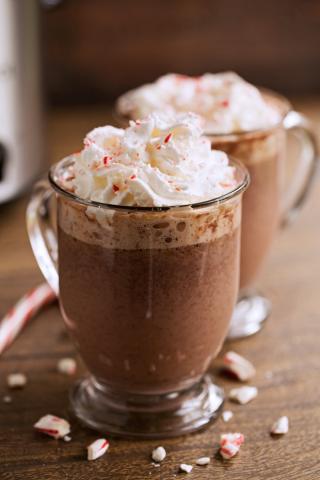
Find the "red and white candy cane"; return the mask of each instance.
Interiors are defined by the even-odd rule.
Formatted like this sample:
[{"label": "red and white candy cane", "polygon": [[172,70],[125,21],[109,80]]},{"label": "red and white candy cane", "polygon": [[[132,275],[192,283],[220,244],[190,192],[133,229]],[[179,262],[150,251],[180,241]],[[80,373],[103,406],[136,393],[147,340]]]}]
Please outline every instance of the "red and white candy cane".
[{"label": "red and white candy cane", "polygon": [[32,317],[44,306],[52,302],[56,297],[55,293],[47,283],[44,283],[26,293],[10,310],[5,316],[0,323],[0,355],[9,347],[20,332]]}]

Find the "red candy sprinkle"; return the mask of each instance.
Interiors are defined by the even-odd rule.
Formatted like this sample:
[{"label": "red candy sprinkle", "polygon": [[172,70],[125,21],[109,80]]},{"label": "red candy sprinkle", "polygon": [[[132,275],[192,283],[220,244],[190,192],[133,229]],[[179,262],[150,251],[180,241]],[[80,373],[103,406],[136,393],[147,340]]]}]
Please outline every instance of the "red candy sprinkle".
[{"label": "red candy sprinkle", "polygon": [[172,136],[172,133],[170,133],[165,137],[164,142],[164,143],[168,143],[170,140]]},{"label": "red candy sprinkle", "polygon": [[224,107],[228,107],[229,105],[229,101],[227,100],[225,100],[221,102],[221,105]]},{"label": "red candy sprinkle", "polygon": [[109,156],[104,156],[103,159],[104,166],[105,165],[109,164],[107,163],[113,158]]},{"label": "red candy sprinkle", "polygon": [[117,191],[119,191],[119,187],[117,185],[113,185],[113,190],[116,194]]},{"label": "red candy sprinkle", "polygon": [[132,180],[136,179],[136,175],[131,175],[130,178]]}]

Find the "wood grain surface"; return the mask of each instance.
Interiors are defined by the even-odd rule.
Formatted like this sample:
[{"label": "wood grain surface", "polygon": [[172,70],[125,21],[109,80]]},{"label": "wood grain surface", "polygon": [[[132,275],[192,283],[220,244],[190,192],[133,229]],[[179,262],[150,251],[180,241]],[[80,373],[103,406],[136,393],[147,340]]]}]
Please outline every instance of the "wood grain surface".
[{"label": "wood grain surface", "polygon": [[[87,462],[85,448],[98,434],[81,427],[68,411],[68,393],[74,379],[60,374],[55,369],[60,357],[76,355],[65,331],[57,305],[53,305],[40,313],[14,344],[0,359],[0,480],[97,480],[142,480],[153,478],[164,480],[182,477],[178,470],[179,463],[193,463],[199,456],[211,456],[211,464],[205,467],[195,466],[188,478],[200,479],[265,480],[320,480],[320,289],[320,183],[318,177],[310,199],[296,223],[280,233],[275,242],[272,254],[261,278],[260,288],[273,302],[272,314],[263,331],[252,338],[228,344],[224,349],[232,349],[252,360],[258,371],[252,383],[259,388],[259,396],[251,403],[244,407],[226,402],[226,408],[234,411],[234,418],[226,425],[220,419],[205,431],[184,437],[161,441],[167,452],[167,457],[159,469],[151,465],[150,453],[158,441],[130,441],[111,438],[111,447],[104,457],[94,462]],[[25,229],[24,215],[28,195],[12,203],[0,206],[0,316],[28,289],[43,280],[31,253]],[[73,110],[54,111],[49,118],[49,161],[56,160],[78,148],[84,133],[92,127],[108,121],[104,110]],[[33,431],[32,424],[47,412],[72,419],[72,441],[68,443],[43,437]],[[231,461],[222,461],[217,454],[217,443],[220,432],[239,431],[245,433],[246,441],[239,455]],[[13,400],[11,404],[2,403],[2,397],[7,394],[6,374],[17,371],[25,372],[30,380],[24,390],[10,392]],[[289,415],[290,430],[287,436],[275,439],[269,435],[269,427],[280,415]],[[320,100],[309,99],[295,103],[316,121],[320,110]],[[217,375],[217,381],[227,392],[238,383],[219,374],[219,358],[212,367]]]}]

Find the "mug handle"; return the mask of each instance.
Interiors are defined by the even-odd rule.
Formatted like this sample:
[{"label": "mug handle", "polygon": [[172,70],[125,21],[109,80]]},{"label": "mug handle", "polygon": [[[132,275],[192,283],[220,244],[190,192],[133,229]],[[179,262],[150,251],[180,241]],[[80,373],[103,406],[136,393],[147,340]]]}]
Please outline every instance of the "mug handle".
[{"label": "mug handle", "polygon": [[55,212],[54,205],[54,193],[48,181],[46,180],[40,180],[34,187],[31,198],[27,207],[26,216],[27,229],[32,249],[35,257],[42,273],[55,294],[59,295],[58,259],[58,254],[57,239],[53,212]]},{"label": "mug handle", "polygon": [[290,111],[286,116],[283,122],[283,125],[287,133],[293,133],[298,139],[301,145],[301,152],[299,156],[299,162],[289,188],[286,195],[284,210],[282,220],[282,225],[285,226],[293,221],[300,209],[303,205],[309,194],[315,175],[319,163],[317,141],[309,120],[302,114],[296,111]]}]

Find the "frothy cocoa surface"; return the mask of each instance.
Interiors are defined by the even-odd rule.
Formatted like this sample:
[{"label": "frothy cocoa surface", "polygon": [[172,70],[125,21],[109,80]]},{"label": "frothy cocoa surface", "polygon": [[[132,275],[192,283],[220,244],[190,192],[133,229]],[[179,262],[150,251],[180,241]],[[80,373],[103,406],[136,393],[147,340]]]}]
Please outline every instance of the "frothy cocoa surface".
[{"label": "frothy cocoa surface", "polygon": [[225,203],[195,210],[191,207],[172,209],[168,211],[158,212],[120,211],[84,206],[60,197],[58,211],[60,228],[67,234],[85,243],[102,246],[106,248],[116,248],[129,250],[136,249],[167,249],[203,243],[219,238],[239,227],[240,222],[241,210],[238,199],[231,200]]}]

